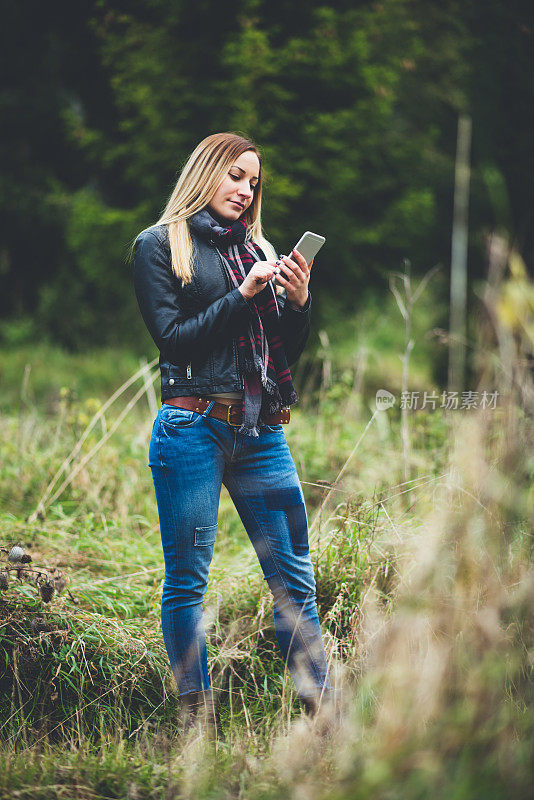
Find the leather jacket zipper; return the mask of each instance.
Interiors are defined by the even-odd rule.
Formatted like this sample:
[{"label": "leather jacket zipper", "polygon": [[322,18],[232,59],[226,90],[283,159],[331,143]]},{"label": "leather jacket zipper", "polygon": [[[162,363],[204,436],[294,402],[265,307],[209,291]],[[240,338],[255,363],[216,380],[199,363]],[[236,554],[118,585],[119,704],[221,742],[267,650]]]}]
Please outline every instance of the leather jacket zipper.
[{"label": "leather jacket zipper", "polygon": [[215,244],[212,244],[217,254],[220,266],[222,271],[226,286],[229,291],[231,290],[229,279],[226,268],[219,251]]},{"label": "leather jacket zipper", "polygon": [[189,381],[192,377],[191,363],[192,362],[188,363],[186,372],[187,378]]},{"label": "leather jacket zipper", "polygon": [[[221,256],[219,251],[215,244],[212,245],[216,251],[218,258],[228,291],[231,291],[230,279],[229,278],[226,267]],[[240,373],[236,346],[235,339],[233,339],[232,342],[236,374],[239,379]]]},{"label": "leather jacket zipper", "polygon": [[235,340],[233,340],[233,345],[234,361],[236,370],[236,374],[239,379],[240,375],[239,366],[238,360],[237,351]]}]

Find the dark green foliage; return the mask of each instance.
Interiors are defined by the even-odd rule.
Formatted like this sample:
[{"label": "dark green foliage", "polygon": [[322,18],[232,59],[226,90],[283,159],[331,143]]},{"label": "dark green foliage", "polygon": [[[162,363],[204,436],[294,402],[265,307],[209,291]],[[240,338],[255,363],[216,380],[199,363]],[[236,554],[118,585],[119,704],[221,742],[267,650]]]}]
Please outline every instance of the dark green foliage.
[{"label": "dark green foliage", "polygon": [[449,257],[457,112],[468,111],[474,119],[470,273],[477,277],[483,268],[484,232],[496,224],[505,225],[529,259],[532,253],[532,189],[527,179],[533,151],[528,123],[533,91],[531,12],[516,3],[491,2],[480,16],[472,5],[451,0],[438,6],[415,0],[326,4],[244,0],[232,9],[213,0],[193,4],[174,0],[128,3],[94,0],[74,4],[61,1],[52,12],[38,2],[8,4],[2,24],[2,51],[12,78],[0,97],[3,118],[0,203],[4,225],[0,245],[0,310],[9,321],[0,330],[5,342],[50,338],[74,349],[126,342],[141,351],[151,347],[137,309],[127,257],[129,244],[139,230],[155,221],[189,152],[206,134],[234,129],[254,138],[264,151],[266,178],[264,228],[278,250],[287,252],[304,229],[314,229],[327,236],[328,246],[317,262],[313,280],[316,324],[334,308],[353,312],[356,298],[370,285],[386,290],[384,275],[408,256],[416,274]]}]

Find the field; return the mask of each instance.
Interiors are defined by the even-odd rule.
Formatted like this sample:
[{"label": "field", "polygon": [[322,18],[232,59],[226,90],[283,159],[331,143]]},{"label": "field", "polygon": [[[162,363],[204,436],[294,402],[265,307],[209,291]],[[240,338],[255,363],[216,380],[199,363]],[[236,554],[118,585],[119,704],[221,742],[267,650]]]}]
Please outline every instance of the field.
[{"label": "field", "polygon": [[[63,798],[334,798],[448,798],[526,798],[532,796],[534,763],[533,674],[534,632],[532,380],[524,339],[510,326],[479,330],[473,390],[496,392],[494,405],[447,409],[439,403],[401,413],[402,353],[389,346],[399,328],[394,304],[375,317],[369,312],[364,324],[375,333],[365,340],[335,331],[299,365],[295,379],[302,399],[286,432],[306,496],[319,614],[334,681],[343,694],[340,722],[320,713],[313,721],[304,716],[275,642],[271,598],[246,534],[225,489],[221,496],[218,535],[205,609],[211,682],[220,691],[226,743],[216,746],[198,732],[181,736],[175,687],[162,640],[159,615],[163,567],[156,506],[147,456],[148,442],[159,399],[158,375],[129,352],[110,350],[70,356],[45,344],[1,352],[0,480],[2,568],[11,547],[21,544],[33,561],[9,570],[9,583],[0,596],[0,797]],[[433,324],[428,303],[414,321],[416,342],[408,388],[443,393],[433,380],[423,332]],[[374,394],[383,387],[397,398],[392,408],[377,411]],[[107,406],[107,401],[134,375],[138,376]],[[57,589],[46,603],[46,582]]]}]

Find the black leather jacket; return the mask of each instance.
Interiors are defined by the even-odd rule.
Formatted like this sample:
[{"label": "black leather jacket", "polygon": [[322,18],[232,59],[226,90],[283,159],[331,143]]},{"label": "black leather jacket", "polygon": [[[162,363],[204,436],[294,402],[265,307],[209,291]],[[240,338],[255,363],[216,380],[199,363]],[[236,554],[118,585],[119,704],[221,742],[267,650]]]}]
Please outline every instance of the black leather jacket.
[{"label": "black leather jacket", "polygon": [[[145,323],[160,353],[159,362],[161,377],[161,401],[176,396],[204,395],[213,393],[239,391],[244,387],[238,364],[236,337],[247,332],[251,308],[237,287],[233,289],[224,263],[215,245],[199,237],[195,232],[191,231],[194,247],[193,276],[190,284],[183,286],[171,270],[171,254],[166,225],[155,225],[143,231],[135,242],[133,275],[136,297]],[[311,299],[311,294],[302,310],[293,309],[285,296],[278,296],[283,340],[288,364],[294,363],[302,352],[309,334]]]}]

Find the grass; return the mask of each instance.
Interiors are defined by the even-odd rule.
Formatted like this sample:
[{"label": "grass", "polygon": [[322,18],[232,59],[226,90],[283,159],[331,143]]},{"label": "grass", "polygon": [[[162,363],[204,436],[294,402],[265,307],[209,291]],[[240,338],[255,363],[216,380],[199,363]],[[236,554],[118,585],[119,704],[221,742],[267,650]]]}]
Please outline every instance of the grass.
[{"label": "grass", "polygon": [[[146,456],[152,421],[150,393],[143,395],[100,449],[76,470],[119,417],[115,406],[98,418],[98,411],[119,383],[112,378],[117,356],[104,355],[83,392],[61,392],[65,374],[84,371],[81,360],[39,350],[39,362],[51,365],[38,393],[32,387],[33,365],[19,399],[0,415],[1,539],[6,548],[19,542],[32,554],[32,565],[65,577],[68,585],[47,604],[39,597],[35,587],[12,576],[0,599],[0,797],[153,798],[362,798],[528,798],[532,791],[534,727],[532,675],[534,584],[532,537],[532,418],[523,398],[532,398],[532,381],[519,348],[503,382],[498,350],[494,350],[484,378],[501,391],[497,410],[414,412],[409,419],[411,443],[408,482],[404,476],[398,406],[376,415],[369,427],[376,376],[355,385],[356,371],[343,377],[349,367],[332,364],[333,381],[321,380],[296,410],[286,434],[299,471],[314,532],[311,543],[323,637],[335,684],[343,690],[342,725],[329,731],[324,713],[313,722],[302,716],[293,686],[278,651],[273,625],[271,597],[246,534],[226,492],[222,492],[217,543],[205,605],[210,679],[220,693],[227,743],[216,748],[197,732],[183,737],[178,726],[176,693],[161,635],[159,616],[163,571],[156,506]],[[71,478],[57,498],[35,513],[44,492],[96,413],[97,421],[66,470]],[[140,366],[135,359],[124,361],[123,381]],[[29,355],[13,356],[20,368]],[[311,379],[301,371],[300,388]]]}]

